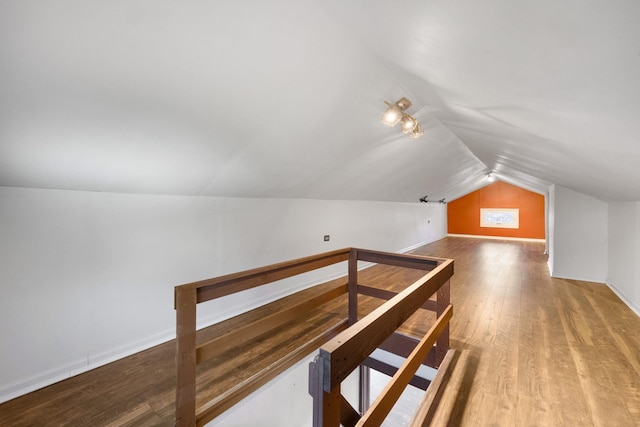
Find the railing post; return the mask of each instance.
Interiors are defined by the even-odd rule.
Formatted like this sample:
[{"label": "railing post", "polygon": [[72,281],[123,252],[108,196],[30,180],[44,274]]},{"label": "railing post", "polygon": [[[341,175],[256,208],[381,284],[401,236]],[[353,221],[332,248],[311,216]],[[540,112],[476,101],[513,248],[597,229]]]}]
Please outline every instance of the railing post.
[{"label": "railing post", "polygon": [[348,266],[348,318],[350,326],[356,323],[358,319],[358,294],[357,290],[358,280],[358,254],[357,249],[353,248],[350,251]]},{"label": "railing post", "polygon": [[322,427],[322,399],[323,395],[322,384],[321,362],[318,355],[314,359],[309,365],[309,379],[308,381],[309,387],[308,391],[313,400],[312,427]]},{"label": "railing post", "polygon": [[370,370],[369,366],[364,365],[360,365],[359,370],[359,410],[361,415],[365,413],[369,409],[370,405]]},{"label": "railing post", "polygon": [[340,383],[329,392],[324,392],[322,401],[323,407],[323,414],[322,427],[341,427],[341,412],[342,400]]},{"label": "railing post", "polygon": [[341,412],[342,398],[340,392],[340,384],[337,384],[333,389],[328,392],[325,391],[325,384],[330,381],[328,372],[330,369],[328,366],[328,361],[318,354],[309,365],[309,392],[313,399],[313,427],[339,427],[341,423]]},{"label": "railing post", "polygon": [[[436,367],[439,367],[447,353],[449,349],[449,325],[448,323],[439,336],[436,342],[436,346],[435,363]],[[440,317],[450,304],[450,280],[447,280],[437,291],[436,311],[437,317]]]},{"label": "railing post", "polygon": [[176,427],[196,427],[196,315],[196,287],[175,287],[176,324],[177,328],[176,339],[176,368],[177,376],[176,399]]}]

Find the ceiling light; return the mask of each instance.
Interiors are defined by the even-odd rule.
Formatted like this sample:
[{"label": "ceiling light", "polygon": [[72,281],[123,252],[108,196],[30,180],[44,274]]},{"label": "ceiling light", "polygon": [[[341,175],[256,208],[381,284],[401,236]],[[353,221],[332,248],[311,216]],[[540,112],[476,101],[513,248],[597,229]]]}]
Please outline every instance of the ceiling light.
[{"label": "ceiling light", "polygon": [[385,101],[387,109],[382,116],[381,120],[383,124],[392,127],[399,123],[401,128],[402,132],[409,134],[412,139],[424,135],[424,131],[415,118],[405,112],[412,104],[409,100],[403,97],[393,104],[391,104]]},{"label": "ceiling light", "polygon": [[412,138],[417,138],[423,135],[424,135],[424,131],[422,127],[418,122],[413,130],[409,135]]},{"label": "ceiling light", "polygon": [[417,127],[418,123],[416,119],[411,116],[407,114],[403,114],[403,115],[400,121],[400,125],[402,132],[406,133],[410,133]]},{"label": "ceiling light", "polygon": [[396,104],[389,104],[385,102],[389,106],[385,112],[382,117],[382,123],[388,126],[392,127],[396,125],[400,120],[402,118],[403,112]]},{"label": "ceiling light", "polygon": [[486,177],[489,182],[492,182],[496,179],[495,178],[492,173],[493,172],[490,172],[486,174]]}]

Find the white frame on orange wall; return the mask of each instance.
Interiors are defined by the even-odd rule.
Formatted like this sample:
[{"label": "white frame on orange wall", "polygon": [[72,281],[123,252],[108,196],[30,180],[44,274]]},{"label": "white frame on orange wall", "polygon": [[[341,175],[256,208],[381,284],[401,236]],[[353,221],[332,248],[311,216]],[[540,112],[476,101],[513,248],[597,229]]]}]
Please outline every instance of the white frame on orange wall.
[{"label": "white frame on orange wall", "polygon": [[480,227],[489,228],[500,228],[519,229],[519,209],[495,208],[480,208]]}]

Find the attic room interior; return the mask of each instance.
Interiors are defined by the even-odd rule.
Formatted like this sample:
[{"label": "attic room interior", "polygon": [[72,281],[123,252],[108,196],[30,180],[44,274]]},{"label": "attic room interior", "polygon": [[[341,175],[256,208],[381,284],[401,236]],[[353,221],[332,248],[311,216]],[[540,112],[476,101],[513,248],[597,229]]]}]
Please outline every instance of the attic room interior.
[{"label": "attic room interior", "polygon": [[[399,2],[288,0],[217,2],[108,2],[24,0],[0,2],[0,419],[12,425],[172,426],[176,421],[176,287],[347,248],[360,248],[408,257],[452,259],[456,266],[450,281],[452,370],[431,425],[640,425],[640,119],[640,3],[628,0],[569,2],[403,0]],[[212,426],[311,426],[312,399],[307,389],[309,363],[318,348],[211,422]],[[200,329],[344,276],[342,265],[299,278],[293,277],[203,304],[196,312]],[[372,285],[410,287],[424,272],[396,272],[368,265],[358,273]],[[481,209],[520,209],[517,231],[482,226]],[[386,110],[402,99],[400,117],[411,116],[420,126],[383,123]],[[409,409],[398,408],[390,425],[404,425]]]}]

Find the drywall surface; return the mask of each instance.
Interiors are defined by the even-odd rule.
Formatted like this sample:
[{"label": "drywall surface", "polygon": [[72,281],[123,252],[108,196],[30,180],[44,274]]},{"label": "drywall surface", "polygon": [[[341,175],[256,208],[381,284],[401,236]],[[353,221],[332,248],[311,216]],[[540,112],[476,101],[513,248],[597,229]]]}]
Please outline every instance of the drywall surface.
[{"label": "drywall surface", "polygon": [[[238,403],[206,425],[218,427],[272,426],[283,427],[313,427],[313,399],[308,391],[309,365],[314,359],[316,351]],[[341,383],[341,393],[354,408],[358,408],[359,370],[357,369]]]},{"label": "drywall surface", "polygon": [[[0,374],[0,402],[173,338],[175,333],[173,289],[176,285],[348,246],[362,247],[390,251],[401,251],[444,237],[446,233],[446,210],[444,206],[409,203],[291,199],[247,199],[141,195],[0,187]],[[198,310],[200,326],[223,319],[293,291],[346,272],[346,266],[339,265],[304,277],[276,283],[219,301],[204,303]],[[323,241],[323,235],[330,235],[330,242]]]},{"label": "drywall surface", "polygon": [[315,354],[307,357],[225,412],[206,425],[220,427],[263,426],[304,427],[312,427],[313,400],[308,391],[309,363],[313,361]]},{"label": "drywall surface", "polygon": [[608,218],[609,249],[608,254],[608,276],[607,283],[634,311],[640,315],[640,202],[618,202],[616,203],[609,203]]},{"label": "drywall surface", "polygon": [[633,286],[635,293],[629,296],[629,301],[627,302],[639,317],[640,315],[640,202],[636,202],[636,232],[635,241],[636,245],[635,258],[635,286]]},{"label": "drywall surface", "polygon": [[548,263],[549,269],[551,276],[553,276],[554,266],[554,253],[553,249],[555,244],[554,234],[555,236],[555,185],[551,185],[548,190],[547,203],[547,241]]},{"label": "drywall surface", "polygon": [[[493,236],[526,238],[545,239],[545,196],[535,193],[504,182],[497,181],[489,185],[448,203],[448,232],[452,234],[459,234]],[[480,226],[480,208],[500,208],[519,209],[519,228],[515,229],[505,228],[489,228]]]},{"label": "drywall surface", "polygon": [[550,203],[549,225],[550,237],[549,263],[552,277],[600,282],[604,283],[607,277],[608,245],[608,206],[605,202],[560,186],[555,185],[550,192],[550,199],[554,199]]}]

